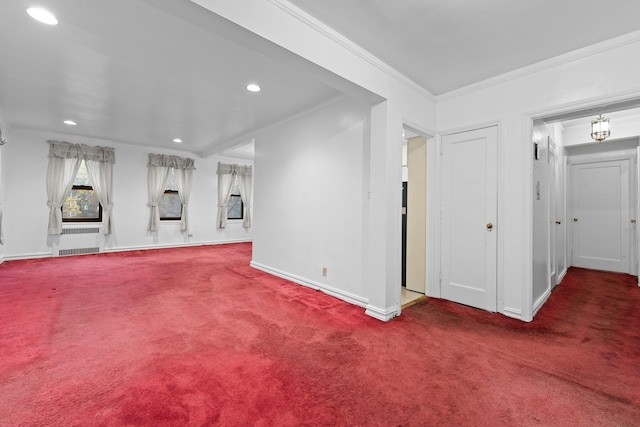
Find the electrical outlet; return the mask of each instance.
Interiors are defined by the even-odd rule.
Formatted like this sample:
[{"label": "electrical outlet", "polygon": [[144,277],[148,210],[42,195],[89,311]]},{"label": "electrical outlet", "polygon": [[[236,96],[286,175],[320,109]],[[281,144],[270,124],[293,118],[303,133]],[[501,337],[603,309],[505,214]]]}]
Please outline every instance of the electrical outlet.
[{"label": "electrical outlet", "polygon": [[323,267],[322,270],[322,276],[326,277],[327,275],[327,267]]}]

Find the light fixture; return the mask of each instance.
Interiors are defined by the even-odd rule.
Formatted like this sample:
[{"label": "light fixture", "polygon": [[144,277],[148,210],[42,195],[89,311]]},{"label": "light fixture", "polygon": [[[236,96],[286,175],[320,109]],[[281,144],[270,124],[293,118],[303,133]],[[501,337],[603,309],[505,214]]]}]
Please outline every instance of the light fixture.
[{"label": "light fixture", "polygon": [[246,89],[251,92],[259,92],[261,91],[261,87],[258,85],[254,83],[250,83],[252,84],[247,85]]},{"label": "light fixture", "polygon": [[57,25],[58,21],[56,17],[48,11],[44,9],[36,7],[32,7],[27,9],[27,13],[34,19],[42,23],[49,25]]},{"label": "light fixture", "polygon": [[592,121],[591,122],[591,136],[595,141],[600,142],[604,141],[610,134],[610,127],[609,118],[605,118],[601,115]]},{"label": "light fixture", "polygon": [[182,139],[177,138],[173,139],[173,142],[176,143],[181,143],[184,141],[180,140]]},{"label": "light fixture", "polygon": [[67,125],[74,126],[78,125],[77,124],[75,121],[71,120],[64,120],[63,123]]}]

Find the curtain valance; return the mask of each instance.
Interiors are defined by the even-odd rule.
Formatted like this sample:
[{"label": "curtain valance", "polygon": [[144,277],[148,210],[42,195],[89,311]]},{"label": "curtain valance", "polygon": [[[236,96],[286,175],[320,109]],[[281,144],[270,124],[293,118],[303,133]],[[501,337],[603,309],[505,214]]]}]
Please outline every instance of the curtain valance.
[{"label": "curtain valance", "polygon": [[150,153],[149,156],[147,167],[158,167],[156,166],[178,169],[184,169],[191,170],[195,169],[194,160],[190,158],[184,158],[177,156],[172,155],[154,154]]},{"label": "curtain valance", "polygon": [[243,176],[252,176],[252,166],[245,166],[234,164],[228,164],[218,163],[218,167],[217,172],[218,175],[232,174]]},{"label": "curtain valance", "polygon": [[114,148],[97,146],[93,147],[83,144],[74,144],[64,141],[57,141],[51,140],[47,142],[50,144],[49,154],[48,158],[53,158],[70,159],[74,158],[107,163],[115,163],[115,157]]}]

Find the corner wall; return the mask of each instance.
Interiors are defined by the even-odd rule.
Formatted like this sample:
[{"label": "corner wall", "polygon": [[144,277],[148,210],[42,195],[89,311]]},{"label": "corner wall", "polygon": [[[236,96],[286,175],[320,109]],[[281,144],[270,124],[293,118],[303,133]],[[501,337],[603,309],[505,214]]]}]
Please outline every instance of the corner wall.
[{"label": "corner wall", "polygon": [[364,166],[369,124],[369,106],[351,100],[345,100],[258,136],[255,141],[254,200],[255,218],[254,223],[253,266],[326,292],[360,306],[367,303],[367,292],[362,273],[362,247],[366,173]]}]

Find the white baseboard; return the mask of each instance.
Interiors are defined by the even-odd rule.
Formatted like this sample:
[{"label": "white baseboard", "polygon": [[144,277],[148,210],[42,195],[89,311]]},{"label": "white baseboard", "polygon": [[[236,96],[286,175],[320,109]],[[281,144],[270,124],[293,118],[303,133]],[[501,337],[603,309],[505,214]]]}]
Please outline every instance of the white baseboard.
[{"label": "white baseboard", "polygon": [[251,260],[250,266],[252,267],[270,274],[310,288],[315,290],[319,290],[327,294],[352,304],[362,307],[366,307],[368,302],[365,298],[331,287],[321,283],[274,268]]},{"label": "white baseboard", "polygon": [[568,271],[568,270],[566,267],[558,276],[557,281],[557,285],[559,285],[562,281],[566,275]]},{"label": "white baseboard", "polygon": [[43,258],[49,258],[53,257],[52,252],[47,252],[43,253],[20,254],[10,255],[5,255],[4,258],[5,261],[10,261],[23,260]]},{"label": "white baseboard", "polygon": [[365,314],[382,321],[386,322],[397,316],[398,312],[397,307],[382,309],[371,305],[367,305],[366,308]]},{"label": "white baseboard", "polygon": [[547,300],[551,294],[551,288],[544,292],[544,294],[540,297],[538,298],[533,307],[533,316],[535,316],[538,311],[544,304]]},{"label": "white baseboard", "polygon": [[504,307],[502,311],[502,314],[508,317],[514,318],[519,320],[523,320],[522,312],[521,310],[509,307]]},{"label": "white baseboard", "polygon": [[180,243],[176,244],[154,245],[133,246],[123,247],[109,248],[105,248],[103,252],[107,253],[112,252],[121,252],[141,250],[166,249],[172,248],[185,247],[207,246],[214,245],[230,244],[241,243],[249,243],[253,241],[250,239],[236,239],[238,240],[214,241],[208,242]]}]

